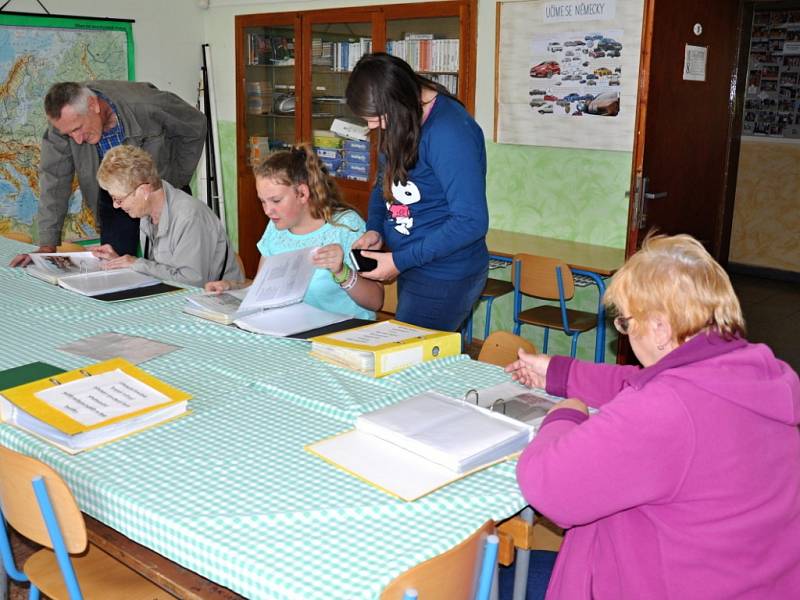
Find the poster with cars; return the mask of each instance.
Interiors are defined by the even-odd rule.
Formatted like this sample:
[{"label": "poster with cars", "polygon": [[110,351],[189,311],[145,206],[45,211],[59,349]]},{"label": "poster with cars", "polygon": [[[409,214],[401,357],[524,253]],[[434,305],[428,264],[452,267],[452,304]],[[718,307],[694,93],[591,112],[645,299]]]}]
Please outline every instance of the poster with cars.
[{"label": "poster with cars", "polygon": [[497,68],[495,142],[504,143],[630,151],[633,145],[640,46],[642,3],[626,0],[583,2],[554,2],[550,0],[531,0],[524,2],[501,2]]},{"label": "poster with cars", "polygon": [[747,136],[800,139],[800,10],[754,10],[748,67],[742,134]]},{"label": "poster with cars", "polygon": [[620,92],[623,80],[622,61],[623,45],[619,40],[624,36],[621,30],[588,31],[569,32],[532,39],[530,51],[533,63],[529,72],[530,80],[529,105],[534,113],[534,118],[555,118],[563,116],[578,117],[589,116],[618,117],[620,113]]}]

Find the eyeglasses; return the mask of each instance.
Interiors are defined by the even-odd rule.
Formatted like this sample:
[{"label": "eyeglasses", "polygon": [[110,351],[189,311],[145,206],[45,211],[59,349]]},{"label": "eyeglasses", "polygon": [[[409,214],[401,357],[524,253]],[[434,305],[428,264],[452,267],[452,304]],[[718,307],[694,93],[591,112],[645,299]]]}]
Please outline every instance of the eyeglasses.
[{"label": "eyeglasses", "polygon": [[120,204],[125,200],[135,193],[138,188],[138,185],[136,188],[127,194],[123,196],[119,196],[112,194],[109,193],[113,203],[118,204]]},{"label": "eyeglasses", "polygon": [[618,332],[624,335],[628,335],[629,331],[629,321],[634,318],[631,316],[616,316],[613,321],[614,325]]}]

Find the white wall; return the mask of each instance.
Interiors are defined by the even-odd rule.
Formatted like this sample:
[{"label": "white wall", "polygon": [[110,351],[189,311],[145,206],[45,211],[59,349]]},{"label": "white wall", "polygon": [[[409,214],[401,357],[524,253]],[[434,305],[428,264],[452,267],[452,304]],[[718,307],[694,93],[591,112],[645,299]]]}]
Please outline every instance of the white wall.
[{"label": "white wall", "polygon": [[[202,61],[201,49],[206,11],[200,8],[195,0],[42,0],[52,15],[63,15],[108,18],[133,19],[136,79],[140,81],[148,81],[160,88],[175,92],[191,104],[195,105]],[[45,14],[35,0],[14,0],[4,12],[24,12]]]},{"label": "white wall", "polygon": [[[205,21],[205,38],[211,46],[219,119],[234,122],[235,118],[235,73],[234,16],[241,14],[249,14],[309,10],[343,7],[352,7],[409,2],[424,2],[428,0],[297,0],[290,2],[283,0],[211,0]],[[494,99],[495,24],[497,0],[478,0],[478,34],[476,98],[476,118],[487,136],[493,131]]]}]

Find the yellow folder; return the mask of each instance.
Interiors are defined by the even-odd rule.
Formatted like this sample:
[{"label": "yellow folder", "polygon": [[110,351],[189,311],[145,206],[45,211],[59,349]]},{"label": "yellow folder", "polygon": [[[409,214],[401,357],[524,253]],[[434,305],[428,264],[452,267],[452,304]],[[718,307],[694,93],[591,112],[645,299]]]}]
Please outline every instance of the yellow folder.
[{"label": "yellow folder", "polygon": [[[311,355],[325,361],[350,368],[376,377],[380,377],[426,361],[456,355],[461,352],[461,339],[459,333],[432,330],[393,320],[374,323],[349,330],[310,338],[312,344]],[[387,341],[381,342],[383,336]]]},{"label": "yellow folder", "polygon": [[[2,394],[8,401],[38,420],[68,435],[76,435],[84,432],[98,429],[183,402],[191,398],[190,394],[166,384],[122,358],[116,358],[79,369],[74,370],[4,390]],[[83,378],[116,370],[120,370],[160,392],[169,399],[165,402],[107,419],[91,425],[85,425],[37,397],[35,393]]]}]

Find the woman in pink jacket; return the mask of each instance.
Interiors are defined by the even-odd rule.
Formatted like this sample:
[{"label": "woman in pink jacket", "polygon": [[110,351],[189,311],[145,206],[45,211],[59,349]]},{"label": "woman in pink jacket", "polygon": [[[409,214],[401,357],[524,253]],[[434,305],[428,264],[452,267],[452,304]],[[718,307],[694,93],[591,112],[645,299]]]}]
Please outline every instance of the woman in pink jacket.
[{"label": "woman in pink jacket", "polygon": [[[763,345],[746,342],[741,310],[727,275],[695,239],[683,235],[651,237],[614,277],[603,301],[616,309],[615,327],[627,336],[643,368],[600,364],[524,353],[506,369],[519,381],[568,398],[549,411],[540,431],[518,461],[517,476],[523,494],[533,507],[568,530],[548,588],[547,599],[781,599],[800,598],[800,387],[797,374]],[[590,419],[586,406],[600,409]]]}]

